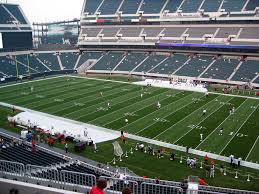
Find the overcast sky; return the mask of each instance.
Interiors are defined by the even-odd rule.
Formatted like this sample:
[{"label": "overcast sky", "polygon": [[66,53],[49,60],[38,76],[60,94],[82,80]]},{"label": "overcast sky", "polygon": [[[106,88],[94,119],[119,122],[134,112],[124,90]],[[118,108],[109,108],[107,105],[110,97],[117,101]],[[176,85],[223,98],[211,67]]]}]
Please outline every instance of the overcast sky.
[{"label": "overcast sky", "polygon": [[[43,22],[67,20],[76,18],[80,18],[80,15],[82,8],[84,0],[7,0],[8,3],[15,3],[20,5],[21,6],[30,22]],[[6,0],[0,0],[0,2],[6,2]]]}]

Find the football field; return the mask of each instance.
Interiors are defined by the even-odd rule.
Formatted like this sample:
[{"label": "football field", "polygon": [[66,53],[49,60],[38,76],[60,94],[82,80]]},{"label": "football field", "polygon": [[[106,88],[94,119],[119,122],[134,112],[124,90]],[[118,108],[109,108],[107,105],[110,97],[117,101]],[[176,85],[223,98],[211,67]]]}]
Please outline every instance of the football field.
[{"label": "football field", "polygon": [[[169,142],[173,144],[186,146],[200,150],[227,156],[232,154],[236,157],[240,157],[244,160],[256,162],[259,162],[259,99],[253,99],[213,94],[211,94],[207,97],[200,93],[190,92],[161,88],[144,88],[141,86],[120,82],[102,80],[71,77],[59,77],[57,78],[49,79],[13,85],[6,87],[0,88],[0,101],[59,116],[116,130],[122,130],[132,134],[162,141]],[[235,107],[234,113],[230,114],[230,108]],[[161,109],[156,108],[158,101],[161,105]],[[219,131],[223,128],[222,135]],[[203,114],[203,110],[206,110],[206,114]],[[128,119],[128,124],[124,121]]]}]

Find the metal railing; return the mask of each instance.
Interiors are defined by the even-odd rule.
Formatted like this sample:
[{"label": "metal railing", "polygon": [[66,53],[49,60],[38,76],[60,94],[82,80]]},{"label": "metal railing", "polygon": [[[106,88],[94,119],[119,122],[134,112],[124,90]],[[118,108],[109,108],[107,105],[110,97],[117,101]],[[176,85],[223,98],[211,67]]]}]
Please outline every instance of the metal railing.
[{"label": "metal railing", "polygon": [[8,175],[6,174],[10,175],[19,176],[21,177],[24,176],[25,168],[24,164],[20,163],[7,161],[3,160],[0,160],[0,173],[3,175]]},{"label": "metal railing", "polygon": [[163,185],[159,184],[149,183],[143,182],[140,186],[140,193],[147,194],[156,194],[160,193],[167,194],[183,194],[183,191],[181,187],[172,186],[168,185]]}]

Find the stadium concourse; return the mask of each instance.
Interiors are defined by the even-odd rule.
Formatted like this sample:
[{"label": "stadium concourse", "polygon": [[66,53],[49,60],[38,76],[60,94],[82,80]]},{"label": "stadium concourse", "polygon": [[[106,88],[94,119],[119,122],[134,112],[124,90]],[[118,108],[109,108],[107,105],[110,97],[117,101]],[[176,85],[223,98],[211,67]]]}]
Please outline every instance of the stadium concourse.
[{"label": "stadium concourse", "polygon": [[120,194],[126,188],[137,194],[183,194],[187,193],[214,194],[218,193],[249,194],[257,194],[259,190],[259,132],[259,92],[259,25],[258,18],[259,0],[91,0],[84,0],[80,18],[67,21],[31,24],[20,6],[7,3],[0,3],[0,193],[55,193],[78,192],[95,194],[96,190],[104,189],[105,194],[115,193]]}]

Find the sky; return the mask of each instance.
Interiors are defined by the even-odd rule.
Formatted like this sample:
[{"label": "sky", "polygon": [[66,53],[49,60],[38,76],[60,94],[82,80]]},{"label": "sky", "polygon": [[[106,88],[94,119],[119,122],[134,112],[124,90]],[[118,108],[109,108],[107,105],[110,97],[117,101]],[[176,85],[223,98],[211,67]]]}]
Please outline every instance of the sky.
[{"label": "sky", "polygon": [[71,20],[75,18],[81,19],[80,18],[80,16],[84,0],[0,0],[0,2],[5,2],[19,4],[22,8],[25,13],[25,14],[31,23],[36,22],[51,22],[56,21]]}]

